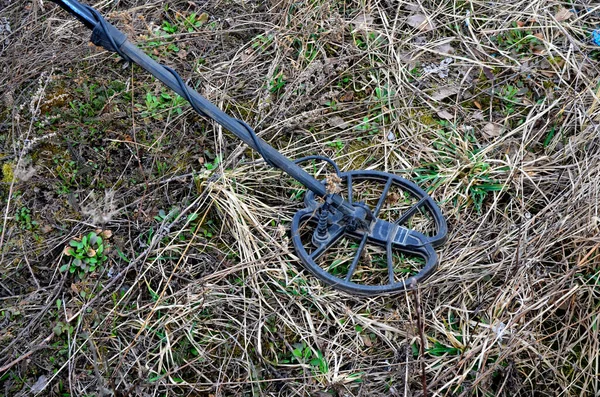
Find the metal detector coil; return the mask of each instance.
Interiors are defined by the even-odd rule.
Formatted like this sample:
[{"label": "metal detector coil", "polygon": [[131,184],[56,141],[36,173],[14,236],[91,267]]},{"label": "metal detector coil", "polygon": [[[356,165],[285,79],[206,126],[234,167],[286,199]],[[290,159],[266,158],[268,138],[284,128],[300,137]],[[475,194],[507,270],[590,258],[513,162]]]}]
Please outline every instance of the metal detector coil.
[{"label": "metal detector coil", "polygon": [[[292,239],[298,258],[310,272],[326,284],[351,294],[366,295],[389,294],[413,289],[434,272],[438,259],[434,248],[444,243],[447,235],[446,221],[437,205],[425,191],[411,181],[389,173],[365,170],[341,172],[333,160],[319,156],[310,156],[294,161],[288,159],[260,138],[249,125],[228,115],[187,85],[175,71],[156,62],[128,40],[125,34],[106,21],[98,11],[75,0],[52,0],[75,17],[92,31],[92,42],[140,66],[188,101],[198,114],[215,121],[230,131],[260,154],[268,165],[278,168],[305,186],[308,190],[305,196],[305,208],[295,214],[291,227]],[[297,164],[309,160],[327,161],[335,170],[335,181],[318,181]]]}]

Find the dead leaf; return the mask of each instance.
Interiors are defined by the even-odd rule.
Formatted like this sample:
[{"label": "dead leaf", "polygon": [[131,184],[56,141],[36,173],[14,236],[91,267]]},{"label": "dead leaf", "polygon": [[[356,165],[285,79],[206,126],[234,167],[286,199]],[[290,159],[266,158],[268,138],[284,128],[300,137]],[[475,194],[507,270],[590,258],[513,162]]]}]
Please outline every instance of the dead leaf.
[{"label": "dead leaf", "polygon": [[476,100],[473,101],[473,102],[476,107],[480,110],[482,109],[482,107],[481,103]]},{"label": "dead leaf", "polygon": [[431,98],[436,101],[439,101],[451,96],[456,95],[459,91],[458,87],[450,86],[452,87],[442,87],[438,89],[438,90],[431,94]]},{"label": "dead leaf", "polygon": [[354,30],[357,31],[369,31],[370,27],[373,23],[374,22],[374,18],[370,15],[363,13],[362,13],[358,15],[352,20],[352,24],[354,25]]},{"label": "dead leaf", "polygon": [[43,234],[47,234],[54,230],[52,226],[48,225],[44,225],[43,227],[42,225],[41,231]]},{"label": "dead leaf", "polygon": [[394,205],[398,203],[401,197],[399,196],[401,195],[396,192],[391,192],[387,195],[386,199],[386,203],[392,205]]},{"label": "dead leaf", "polygon": [[440,118],[447,120],[451,120],[454,119],[454,115],[447,111],[442,109],[443,110],[438,111],[437,114]]},{"label": "dead leaf", "polygon": [[431,31],[434,27],[433,22],[428,19],[425,15],[421,14],[415,14],[407,18],[406,23],[410,26],[423,32]]},{"label": "dead leaf", "polygon": [[342,117],[338,116],[331,116],[328,121],[328,125],[334,128],[339,128],[343,129],[347,124],[347,123]]},{"label": "dead leaf", "polygon": [[544,55],[546,52],[546,50],[542,48],[533,48],[532,51],[533,54],[538,55]]},{"label": "dead leaf", "polygon": [[490,139],[497,138],[502,133],[503,129],[504,129],[502,125],[495,123],[487,123],[483,128],[481,132],[484,137]]},{"label": "dead leaf", "polygon": [[209,16],[208,14],[204,12],[199,16],[197,17],[197,21],[203,24],[204,24],[209,21]]},{"label": "dead leaf", "polygon": [[345,93],[339,98],[340,102],[349,102],[353,100],[354,98],[354,91],[348,91]]},{"label": "dead leaf", "polygon": [[442,44],[436,47],[437,51],[438,51],[445,54],[452,54],[455,52],[454,48],[449,44],[451,43],[444,43],[446,44]]},{"label": "dead leaf", "polygon": [[516,22],[518,27],[523,27],[525,26],[525,22],[521,21],[518,21]]},{"label": "dead leaf", "polygon": [[561,7],[555,15],[555,19],[559,22],[565,21],[569,19],[573,16],[573,13],[565,8],[563,7]]},{"label": "dead leaf", "polygon": [[420,10],[420,6],[418,4],[410,3],[405,3],[404,6],[405,9],[412,12],[415,12]]},{"label": "dead leaf", "polygon": [[73,254],[73,248],[69,246],[65,246],[63,250],[63,254],[66,256],[72,256]]},{"label": "dead leaf", "polygon": [[482,112],[480,111],[475,111],[472,116],[472,119],[475,120],[482,121],[484,120],[484,116]]},{"label": "dead leaf", "polygon": [[112,231],[110,230],[104,230],[99,233],[98,233],[102,238],[107,239],[111,238],[112,236]]},{"label": "dead leaf", "polygon": [[483,71],[486,77],[490,80],[494,80],[494,75],[492,69],[489,68],[484,66],[483,69]]},{"label": "dead leaf", "polygon": [[33,394],[37,394],[43,391],[48,383],[48,379],[45,375],[41,375],[36,382],[32,385],[30,390]]}]

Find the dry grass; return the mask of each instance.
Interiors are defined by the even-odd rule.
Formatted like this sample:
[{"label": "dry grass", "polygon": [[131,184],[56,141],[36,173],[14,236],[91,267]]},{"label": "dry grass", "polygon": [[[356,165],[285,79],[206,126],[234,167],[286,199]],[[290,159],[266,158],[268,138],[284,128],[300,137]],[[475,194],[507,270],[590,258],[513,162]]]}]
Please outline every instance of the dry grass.
[{"label": "dry grass", "polygon": [[[275,1],[265,2],[212,0],[193,2],[103,2],[96,5],[143,47],[196,84],[207,98],[257,128],[260,134],[291,159],[313,154],[332,156],[344,170],[369,168],[396,173],[428,187],[449,221],[450,231],[436,275],[419,287],[419,294],[357,299],[323,286],[300,267],[288,238],[287,224],[302,205],[297,184],[269,168],[229,133],[199,117],[174,97],[161,99],[162,87],[138,68],[122,67],[116,58],[87,44],[88,32],[51,4],[0,1],[0,84],[3,96],[0,121],[2,228],[0,243],[0,395],[136,395],[435,396],[598,395],[600,391],[600,237],[599,49],[589,38],[600,21],[600,6],[580,1],[567,20],[558,13],[562,2],[416,1],[410,2]],[[112,231],[106,269],[79,280],[58,270],[67,259],[62,249],[74,238],[98,228]],[[416,14],[427,17],[421,27],[408,26]],[[196,11],[200,25],[185,25],[192,12]],[[325,169],[306,167],[323,179]]]}]

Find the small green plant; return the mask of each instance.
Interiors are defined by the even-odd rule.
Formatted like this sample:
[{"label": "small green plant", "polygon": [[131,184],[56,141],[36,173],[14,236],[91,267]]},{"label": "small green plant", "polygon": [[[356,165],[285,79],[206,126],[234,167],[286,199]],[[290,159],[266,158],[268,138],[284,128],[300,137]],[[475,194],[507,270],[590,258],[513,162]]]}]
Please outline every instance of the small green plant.
[{"label": "small green plant", "polygon": [[426,350],[426,352],[432,356],[439,357],[439,356],[450,355],[457,355],[461,353],[460,349],[453,347],[444,345],[438,341],[434,341],[434,346]]},{"label": "small green plant", "polygon": [[108,259],[105,253],[105,243],[102,236],[106,238],[110,237],[110,231],[104,231],[100,233],[91,232],[79,239],[75,238],[70,241],[68,246],[65,247],[64,254],[68,258],[68,262],[64,264],[60,267],[60,271],[75,274],[82,280],[87,274],[102,268],[102,266]]},{"label": "small green plant", "polygon": [[277,93],[285,86],[286,82],[282,73],[278,73],[269,83],[269,88],[270,92],[275,93]]},{"label": "small green plant", "polygon": [[437,131],[437,136],[433,143],[436,155],[436,161],[426,164],[422,167],[414,170],[417,174],[415,179],[420,183],[430,184],[428,190],[433,190],[443,185],[450,185],[454,186],[458,194],[453,200],[456,205],[462,208],[472,205],[477,212],[481,213],[485,199],[492,193],[503,190],[503,184],[494,178],[508,170],[503,167],[494,168],[487,160],[483,154],[472,131],[458,132],[453,124],[444,120],[439,122],[442,128]]},{"label": "small green plant", "polygon": [[183,23],[187,30],[191,33],[195,31],[207,22],[209,18],[209,15],[205,13],[199,15],[193,11],[189,16],[184,18]]},{"label": "small green plant", "polygon": [[212,163],[209,162],[204,164],[204,167],[209,171],[211,171],[217,169],[222,160],[222,156],[221,155],[217,155],[214,159]]},{"label": "small green plant", "polygon": [[38,226],[38,222],[32,220],[31,215],[31,210],[26,207],[21,207],[15,214],[15,220],[20,228],[24,230],[32,231]]},{"label": "small green plant", "polygon": [[377,33],[372,32],[367,35],[359,34],[353,34],[354,43],[359,49],[364,50],[368,50],[373,44],[378,45],[381,41],[378,37]]},{"label": "small green plant", "polygon": [[329,100],[331,101],[326,101],[325,104],[327,106],[332,110],[334,111],[338,110],[337,103],[335,100]]},{"label": "small green plant", "polygon": [[556,134],[557,130],[557,129],[556,125],[552,125],[545,137],[543,143],[543,147],[546,148],[549,146]]},{"label": "small green plant", "polygon": [[251,46],[252,46],[252,48],[260,52],[264,52],[273,42],[274,40],[274,36],[273,34],[269,34],[265,35],[261,34],[253,38]]},{"label": "small green plant", "polygon": [[177,33],[178,30],[178,26],[167,21],[163,21],[162,26],[162,30],[169,34],[173,34]]},{"label": "small green plant", "polygon": [[166,173],[169,167],[169,165],[167,162],[158,160],[156,163],[156,170],[159,177],[164,176]]},{"label": "small green plant", "polygon": [[524,28],[518,26],[517,21],[512,23],[513,28],[492,37],[492,40],[496,42],[500,48],[520,54],[531,52],[534,46],[538,45],[542,42],[534,35],[533,30]]},{"label": "small green plant", "polygon": [[66,334],[70,336],[73,332],[74,331],[74,327],[70,324],[59,321],[56,324],[53,328],[53,331],[55,335],[59,336],[63,334]]},{"label": "small green plant", "polygon": [[142,117],[151,117],[158,120],[162,120],[164,117],[164,113],[170,109],[174,109],[177,114],[181,114],[183,110],[182,106],[186,103],[185,99],[178,95],[172,96],[168,92],[163,92],[156,96],[152,92],[148,92],[146,95],[144,104],[136,104],[136,108],[141,111]]},{"label": "small green plant", "polygon": [[310,346],[308,346],[305,342],[293,344],[294,349],[292,351],[291,356],[291,360],[283,360],[282,363],[294,361],[304,364],[308,363],[316,373],[322,374],[326,374],[329,370],[327,361],[320,350],[313,351]]},{"label": "small green plant", "polygon": [[310,34],[308,41],[302,40],[296,37],[293,42],[293,47],[297,50],[298,60],[305,60],[309,62],[313,61],[317,57],[319,53],[320,47],[318,43],[319,38],[318,34],[312,33],[314,34]]},{"label": "small green plant", "polygon": [[515,110],[515,105],[519,104],[518,99],[516,98],[519,91],[518,87],[510,85],[507,85],[502,88],[501,96],[505,103],[505,107],[504,111],[506,115],[514,114]]},{"label": "small green plant", "polygon": [[382,105],[387,105],[389,98],[393,97],[393,92],[388,88],[387,83],[385,86],[381,87],[382,86],[375,87],[374,92],[374,94],[378,102]]},{"label": "small green plant", "polygon": [[200,228],[200,231],[204,237],[208,239],[213,237],[215,232],[216,232],[216,225],[215,225],[213,220],[207,220],[204,224],[205,227]]},{"label": "small green plant", "polygon": [[355,127],[358,131],[371,135],[379,131],[379,129],[377,123],[373,122],[372,121],[368,116],[365,116],[360,124]]},{"label": "small green plant", "polygon": [[55,166],[55,171],[61,182],[58,188],[58,194],[66,194],[70,192],[73,187],[74,189],[77,185],[77,175],[79,171],[76,161],[71,160],[60,154],[54,157],[53,162]]},{"label": "small green plant", "polygon": [[165,210],[161,209],[158,214],[154,216],[154,219],[159,222],[170,222],[176,218],[179,214],[181,210],[177,207],[172,207],[168,214]]},{"label": "small green plant", "polygon": [[327,143],[327,146],[334,148],[338,153],[345,147],[344,142],[339,138],[334,141]]}]

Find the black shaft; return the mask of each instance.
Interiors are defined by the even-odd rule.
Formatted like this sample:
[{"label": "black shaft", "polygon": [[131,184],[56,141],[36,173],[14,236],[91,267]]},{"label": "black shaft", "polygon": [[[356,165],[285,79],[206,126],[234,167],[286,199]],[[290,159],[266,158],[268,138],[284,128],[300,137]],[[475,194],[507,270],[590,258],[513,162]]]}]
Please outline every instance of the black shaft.
[{"label": "black shaft", "polygon": [[76,1],[72,0],[51,0],[67,11],[74,16],[87,27],[92,30],[96,25],[96,20],[86,7],[85,7],[80,3]]}]

